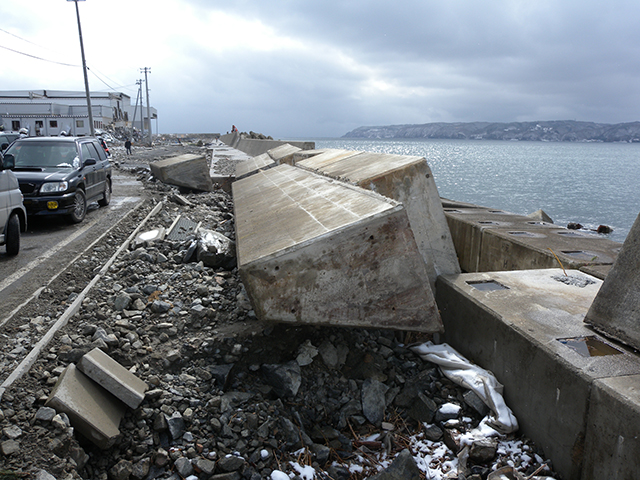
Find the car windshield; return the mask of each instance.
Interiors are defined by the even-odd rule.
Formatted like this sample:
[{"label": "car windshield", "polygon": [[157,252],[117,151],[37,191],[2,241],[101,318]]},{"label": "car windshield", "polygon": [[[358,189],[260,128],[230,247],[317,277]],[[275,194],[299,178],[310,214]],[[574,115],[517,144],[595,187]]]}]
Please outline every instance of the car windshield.
[{"label": "car windshield", "polygon": [[37,167],[48,168],[79,168],[80,163],[74,143],[50,142],[17,142],[8,149],[5,154],[13,154],[15,159],[15,168]]}]

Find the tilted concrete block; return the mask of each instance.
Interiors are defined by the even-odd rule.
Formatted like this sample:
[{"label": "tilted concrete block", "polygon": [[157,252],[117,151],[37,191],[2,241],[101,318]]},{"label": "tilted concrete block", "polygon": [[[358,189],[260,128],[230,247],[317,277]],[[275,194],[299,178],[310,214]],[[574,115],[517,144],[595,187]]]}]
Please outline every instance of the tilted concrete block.
[{"label": "tilted concrete block", "polygon": [[130,407],[135,409],[141,404],[145,397],[145,393],[148,388],[145,382],[140,379],[98,348],[95,348],[83,356],[78,363],[77,368],[86,375]]},{"label": "tilted concrete block", "polygon": [[621,249],[617,259],[584,320],[598,330],[623,342],[640,351],[640,214],[633,225]]},{"label": "tilted concrete block", "polygon": [[334,152],[343,151],[345,150],[331,149],[327,148],[325,149],[303,150],[298,151],[293,154],[293,165],[295,165],[299,162],[313,156],[318,156],[316,155],[324,154],[330,152]]},{"label": "tilted concrete block", "polygon": [[269,156],[278,164],[285,163],[291,165],[293,164],[293,157],[296,152],[300,152],[301,148],[288,144],[284,144],[268,151]]},{"label": "tilted concrete block", "polygon": [[432,332],[441,331],[441,323],[428,280],[425,264],[418,250],[403,205],[380,195],[287,165],[282,165],[233,183],[238,263],[241,277],[259,319],[285,322],[386,328]]},{"label": "tilted concrete block", "polygon": [[175,185],[201,191],[212,191],[213,185],[210,174],[210,169],[206,159],[203,155],[187,154],[161,160],[156,162],[150,163],[150,168],[154,176],[164,183]]},{"label": "tilted concrete block", "polygon": [[460,268],[440,199],[432,173],[424,157],[339,150],[329,150],[319,154],[297,162],[296,166],[351,183],[370,190],[402,203],[405,207],[418,248],[426,264],[430,282],[433,288],[438,275],[460,273]]},{"label": "tilted concrete block", "polygon": [[125,405],[77,369],[74,364],[70,364],[60,376],[45,405],[53,408],[59,413],[66,413],[71,421],[72,426],[99,447],[105,449],[113,445],[119,433],[119,424],[125,413]]}]

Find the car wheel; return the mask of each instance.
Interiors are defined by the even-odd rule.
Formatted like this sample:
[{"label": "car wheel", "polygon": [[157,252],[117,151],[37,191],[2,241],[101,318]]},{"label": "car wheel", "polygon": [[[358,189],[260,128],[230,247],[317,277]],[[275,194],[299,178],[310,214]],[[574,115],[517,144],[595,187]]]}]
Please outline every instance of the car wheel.
[{"label": "car wheel", "polygon": [[6,249],[7,255],[17,255],[19,251],[20,245],[20,221],[18,215],[14,213],[10,218],[7,226],[6,239]]},{"label": "car wheel", "polygon": [[82,222],[85,217],[87,208],[85,192],[79,189],[75,193],[73,206],[73,210],[69,216],[71,223],[78,223]]},{"label": "car wheel", "polygon": [[98,200],[98,203],[100,207],[104,207],[108,205],[109,205],[111,199],[112,191],[111,181],[110,179],[106,179],[105,184],[104,195],[102,199]]}]

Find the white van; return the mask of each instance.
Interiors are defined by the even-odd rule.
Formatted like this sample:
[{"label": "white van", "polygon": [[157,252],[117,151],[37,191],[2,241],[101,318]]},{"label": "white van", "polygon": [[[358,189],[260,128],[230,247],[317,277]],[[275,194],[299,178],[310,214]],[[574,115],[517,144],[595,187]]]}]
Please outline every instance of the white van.
[{"label": "white van", "polygon": [[23,205],[23,197],[19,188],[19,184],[17,179],[10,169],[13,165],[5,163],[4,159],[0,153],[0,245],[6,245],[6,253],[9,255],[18,255],[20,244],[20,232],[26,231],[27,225],[27,217],[25,208]]}]

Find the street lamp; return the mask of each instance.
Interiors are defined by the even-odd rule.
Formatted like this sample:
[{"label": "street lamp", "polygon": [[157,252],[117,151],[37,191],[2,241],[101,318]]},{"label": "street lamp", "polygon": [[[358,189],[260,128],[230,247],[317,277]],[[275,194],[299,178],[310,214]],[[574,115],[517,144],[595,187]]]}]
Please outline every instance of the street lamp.
[{"label": "street lamp", "polygon": [[85,88],[87,103],[88,112],[90,127],[90,132],[92,137],[95,136],[94,124],[93,119],[91,101],[85,57],[82,35],[80,19],[78,5],[78,1],[85,1],[83,0],[66,0],[69,1],[74,1],[76,10],[78,27],[80,44],[81,50],[84,79]]}]

